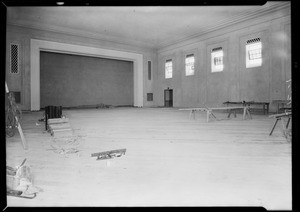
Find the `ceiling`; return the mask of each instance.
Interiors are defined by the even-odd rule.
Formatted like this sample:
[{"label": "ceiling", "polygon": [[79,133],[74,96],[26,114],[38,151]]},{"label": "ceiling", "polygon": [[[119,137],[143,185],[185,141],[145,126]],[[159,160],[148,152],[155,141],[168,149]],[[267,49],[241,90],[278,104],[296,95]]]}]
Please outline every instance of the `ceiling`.
[{"label": "ceiling", "polygon": [[226,26],[251,17],[264,11],[287,4],[287,2],[280,2],[268,2],[264,5],[260,6],[180,6],[147,6],[133,7],[129,6],[115,7],[68,7],[64,6],[50,7],[8,7],[8,24],[11,24],[72,34],[116,42],[126,44],[131,44],[157,49],[161,48],[186,39],[194,37],[215,29],[221,26]]}]

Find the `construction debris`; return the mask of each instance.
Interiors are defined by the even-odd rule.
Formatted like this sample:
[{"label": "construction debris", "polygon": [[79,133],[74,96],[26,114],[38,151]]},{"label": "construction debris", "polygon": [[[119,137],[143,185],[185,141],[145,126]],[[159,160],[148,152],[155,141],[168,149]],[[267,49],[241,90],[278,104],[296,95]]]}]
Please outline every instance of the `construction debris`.
[{"label": "construction debris", "polygon": [[24,165],[26,161],[26,157],[20,166],[16,166],[16,168],[15,168],[8,166],[6,168],[7,183],[6,181],[7,189],[7,195],[12,196],[23,198],[31,199],[36,197],[36,193],[43,191],[40,187],[33,186],[33,175],[29,166],[25,165]]},{"label": "construction debris", "polygon": [[48,124],[48,127],[47,127],[50,132],[52,136],[57,137],[69,137],[73,135],[73,131],[69,122],[69,119],[67,118],[55,118],[53,119],[49,119],[47,120]]},{"label": "construction debris", "polygon": [[51,146],[52,148],[47,150],[52,150],[56,153],[66,156],[68,154],[72,154],[77,153],[77,156],[80,156],[79,152],[81,151],[77,148],[79,148],[81,140],[81,136],[74,136],[70,137],[62,137],[58,138],[53,137]]},{"label": "construction debris", "polygon": [[103,152],[95,153],[91,154],[91,157],[97,157],[97,160],[110,159],[114,158],[115,157],[122,157],[120,156],[125,155],[126,149],[118,149],[116,150],[107,151]]},{"label": "construction debris", "polygon": [[111,105],[106,105],[102,103],[97,105],[96,104],[96,109],[100,109],[99,108],[101,109],[112,108],[114,107]]}]

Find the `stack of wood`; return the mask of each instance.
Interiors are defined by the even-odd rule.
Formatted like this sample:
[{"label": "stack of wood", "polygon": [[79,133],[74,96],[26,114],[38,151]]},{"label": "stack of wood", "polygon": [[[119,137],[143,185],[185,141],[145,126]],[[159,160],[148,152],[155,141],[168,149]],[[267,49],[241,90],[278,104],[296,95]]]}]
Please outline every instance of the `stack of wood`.
[{"label": "stack of wood", "polygon": [[48,119],[47,122],[48,126],[48,130],[49,130],[52,136],[57,137],[64,137],[71,136],[73,135],[73,131],[69,122],[69,120],[70,119],[62,117],[64,118],[56,118]]}]

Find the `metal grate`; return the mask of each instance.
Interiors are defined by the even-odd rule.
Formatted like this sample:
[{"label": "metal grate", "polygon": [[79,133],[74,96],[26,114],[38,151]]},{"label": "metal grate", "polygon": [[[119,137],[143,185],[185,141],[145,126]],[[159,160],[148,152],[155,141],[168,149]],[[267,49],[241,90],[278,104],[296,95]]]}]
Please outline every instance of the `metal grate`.
[{"label": "metal grate", "polygon": [[16,44],[11,44],[10,48],[11,52],[10,57],[11,73],[15,74],[19,73],[19,46]]},{"label": "metal grate", "polygon": [[216,47],[218,48],[213,48],[212,51],[213,52],[222,50],[222,47]]},{"label": "metal grate", "polygon": [[248,40],[247,39],[247,44],[259,42],[261,41],[260,38],[256,38]]},{"label": "metal grate", "polygon": [[153,101],[153,93],[147,93],[147,101]]}]

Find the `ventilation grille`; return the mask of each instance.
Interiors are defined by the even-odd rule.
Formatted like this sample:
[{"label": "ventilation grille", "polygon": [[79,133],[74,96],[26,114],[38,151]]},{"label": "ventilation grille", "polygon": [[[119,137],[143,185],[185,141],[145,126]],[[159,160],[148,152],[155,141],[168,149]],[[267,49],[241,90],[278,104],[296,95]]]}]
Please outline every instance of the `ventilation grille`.
[{"label": "ventilation grille", "polygon": [[213,52],[222,50],[222,47],[216,47],[218,48],[213,48],[212,51]]},{"label": "ventilation grille", "polygon": [[253,43],[260,42],[260,38],[256,38],[248,40],[247,39],[247,44]]},{"label": "ventilation grille", "polygon": [[11,70],[10,70],[12,74],[16,74],[19,73],[19,46],[16,44],[11,44],[11,49],[10,47],[11,52],[10,57],[11,55],[10,59],[12,60],[10,60],[11,66]]},{"label": "ventilation grille", "polygon": [[147,101],[153,101],[153,93],[147,93]]}]

